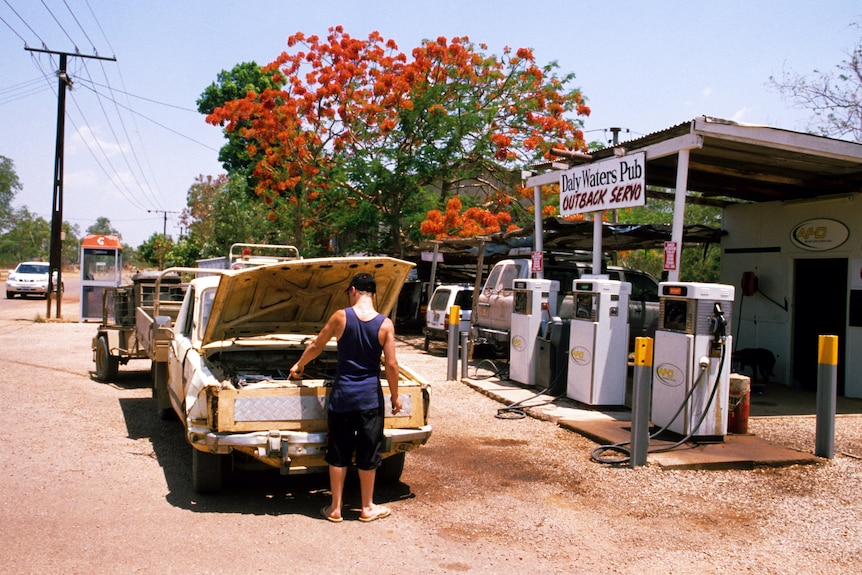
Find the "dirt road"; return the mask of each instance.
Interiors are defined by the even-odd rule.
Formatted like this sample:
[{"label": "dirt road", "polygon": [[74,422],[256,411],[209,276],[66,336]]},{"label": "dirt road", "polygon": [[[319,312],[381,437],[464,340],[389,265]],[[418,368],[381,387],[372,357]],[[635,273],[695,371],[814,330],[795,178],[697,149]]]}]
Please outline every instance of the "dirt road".
[{"label": "dirt road", "polygon": [[[44,300],[0,300],[0,405],[2,410],[0,506],[0,564],[6,573],[216,573],[220,574],[342,572],[392,574],[423,573],[858,573],[862,546],[862,461],[844,455],[817,465],[744,471],[664,471],[652,465],[635,470],[610,468],[590,461],[591,441],[534,418],[504,420],[493,417],[500,405],[460,383],[443,381],[447,365],[441,347],[424,354],[419,337],[399,337],[399,361],[417,368],[433,384],[432,417],[435,432],[429,444],[408,455],[401,485],[378,490],[376,500],[393,508],[392,517],[368,525],[351,519],[336,525],[318,518],[318,509],[329,499],[325,477],[281,477],[275,472],[241,471],[234,474],[222,493],[205,497],[194,494],[190,485],[191,454],[178,423],[159,421],[150,394],[147,362],[123,367],[117,384],[101,385],[90,378],[92,324],[33,321],[46,313]],[[859,419],[840,422],[838,443],[859,440]],[[68,284],[64,312],[73,318],[77,310],[73,287]],[[752,431],[777,433],[774,423],[752,421]],[[351,483],[346,498],[353,506],[358,502],[357,486]]]}]

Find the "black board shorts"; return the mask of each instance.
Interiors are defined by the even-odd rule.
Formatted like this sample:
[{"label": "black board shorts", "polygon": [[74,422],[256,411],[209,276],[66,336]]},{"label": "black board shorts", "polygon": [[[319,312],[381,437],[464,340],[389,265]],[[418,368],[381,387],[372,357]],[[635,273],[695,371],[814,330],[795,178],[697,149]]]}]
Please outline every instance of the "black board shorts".
[{"label": "black board shorts", "polygon": [[378,408],[368,410],[354,411],[342,413],[328,411],[328,425],[327,448],[325,459],[327,463],[336,467],[347,467],[354,461],[353,457],[355,452],[355,463],[357,468],[361,470],[375,470],[381,465],[382,461],[384,419],[383,410]]}]

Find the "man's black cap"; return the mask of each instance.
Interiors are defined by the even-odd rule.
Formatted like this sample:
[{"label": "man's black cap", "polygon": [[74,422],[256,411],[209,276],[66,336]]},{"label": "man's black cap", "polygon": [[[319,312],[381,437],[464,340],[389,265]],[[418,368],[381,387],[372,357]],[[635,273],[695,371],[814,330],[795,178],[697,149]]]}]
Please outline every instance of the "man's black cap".
[{"label": "man's black cap", "polygon": [[350,287],[355,287],[359,291],[371,293],[376,293],[376,283],[373,276],[368,273],[360,273],[354,276],[349,286],[345,291],[349,291]]}]

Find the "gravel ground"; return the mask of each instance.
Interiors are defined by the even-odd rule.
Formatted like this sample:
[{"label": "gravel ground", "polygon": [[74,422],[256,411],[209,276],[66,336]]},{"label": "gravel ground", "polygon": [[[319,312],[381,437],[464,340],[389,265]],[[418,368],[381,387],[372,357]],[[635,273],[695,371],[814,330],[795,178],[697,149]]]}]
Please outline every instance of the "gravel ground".
[{"label": "gravel ground", "polygon": [[[219,496],[197,497],[189,487],[190,453],[177,426],[156,422],[144,364],[125,372],[119,384],[106,386],[90,380],[92,324],[34,323],[33,318],[45,312],[44,301],[0,301],[0,360],[9,372],[0,378],[0,402],[4,407],[4,433],[0,435],[0,490],[5,496],[0,508],[0,563],[6,573],[253,573],[334,571],[385,574],[418,572],[437,573],[765,574],[859,574],[862,552],[862,415],[850,414],[837,417],[836,458],[809,465],[734,471],[665,470],[654,464],[630,470],[591,462],[592,441],[547,421],[531,418],[513,420],[494,417],[501,404],[459,382],[445,380],[446,358],[440,345],[425,354],[420,336],[399,335],[398,358],[432,382],[432,437],[428,444],[408,455],[401,485],[377,489],[376,500],[393,508],[392,517],[367,525],[354,520],[335,525],[319,519],[316,512],[327,500],[324,480],[238,475]],[[768,440],[811,453],[815,441],[813,417],[751,418],[750,431]],[[359,500],[355,485],[348,490],[348,502]],[[76,304],[64,302],[71,316]]]},{"label": "gravel ground", "polygon": [[[767,574],[860,573],[862,562],[862,414],[839,415],[836,421],[835,458],[812,465],[725,471],[664,470],[655,464],[635,469],[609,467],[590,461],[589,454],[595,443],[543,420],[500,420],[491,416],[501,404],[472,396],[457,402],[457,419],[465,425],[480,425],[484,431],[484,449],[523,446],[520,456],[501,461],[489,460],[470,448],[459,454],[453,469],[447,470],[466,499],[483,487],[457,471],[473,465],[486,467],[489,476],[514,476],[515,489],[503,489],[494,509],[474,509],[477,518],[494,517],[493,526],[478,521],[474,531],[459,536],[511,536],[509,510],[514,508],[511,497],[538,502],[527,522],[535,527],[522,534],[556,561],[569,555],[575,573],[714,573],[731,572]],[[815,420],[813,416],[751,418],[748,431],[769,441],[810,453],[815,443]],[[449,395],[464,398],[464,383],[442,382],[435,385],[435,405],[450,405]],[[423,370],[441,369],[428,354],[409,354],[409,362]],[[436,427],[434,445],[452,445],[458,438],[443,426]],[[437,504],[448,505],[455,515],[464,505],[463,499],[448,491]],[[434,446],[413,459],[413,465],[436,459]],[[456,414],[435,412],[435,423]],[[406,336],[403,341],[415,348],[419,343]],[[549,441],[532,442],[539,435]],[[428,501],[420,496],[417,507]]]}]

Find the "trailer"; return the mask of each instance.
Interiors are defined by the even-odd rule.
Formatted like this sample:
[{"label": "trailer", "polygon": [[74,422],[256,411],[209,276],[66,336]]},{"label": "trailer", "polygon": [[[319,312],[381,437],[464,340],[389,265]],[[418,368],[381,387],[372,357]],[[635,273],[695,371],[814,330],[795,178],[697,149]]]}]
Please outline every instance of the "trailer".
[{"label": "trailer", "polygon": [[95,378],[103,383],[117,379],[119,367],[137,359],[151,360],[154,377],[166,364],[172,324],[176,318],[185,293],[186,286],[177,272],[166,273],[157,272],[140,272],[132,275],[132,284],[106,288],[103,293],[101,322],[92,341],[93,360],[95,364]]}]

